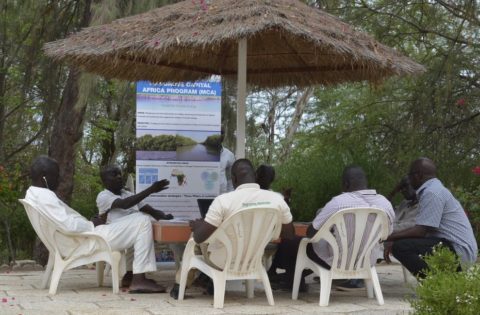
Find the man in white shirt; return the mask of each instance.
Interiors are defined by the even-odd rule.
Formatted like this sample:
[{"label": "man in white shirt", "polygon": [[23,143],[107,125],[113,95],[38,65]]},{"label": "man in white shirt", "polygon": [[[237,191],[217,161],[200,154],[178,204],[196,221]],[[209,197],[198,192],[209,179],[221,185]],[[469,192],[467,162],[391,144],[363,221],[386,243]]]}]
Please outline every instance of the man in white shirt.
[{"label": "man in white shirt", "polygon": [[[106,221],[107,225],[122,219],[126,216],[140,213],[147,216],[151,221],[162,220],[168,220],[174,217],[170,214],[165,214],[162,210],[155,209],[148,204],[144,203],[143,200],[150,195],[164,190],[168,188],[169,181],[165,179],[156,182],[146,189],[136,194],[134,194],[124,189],[124,182],[120,168],[115,165],[109,165],[102,169],[100,175],[105,189],[98,194],[96,201],[100,216],[107,215]],[[126,253],[126,263],[127,271],[122,280],[122,287],[129,287],[133,277],[132,269],[134,253],[129,248]]]},{"label": "man in white shirt", "polygon": [[107,218],[106,223],[114,222],[118,219],[133,213],[142,212],[148,215],[155,220],[168,220],[174,217],[170,214],[166,214],[162,211],[154,208],[142,201],[152,194],[168,189],[169,181],[165,179],[156,182],[146,189],[136,194],[134,194],[124,189],[124,182],[121,170],[117,165],[109,165],[102,169],[100,175],[105,189],[98,194],[96,201],[100,216],[107,213]]},{"label": "man in white shirt", "polygon": [[[220,225],[224,221],[233,214],[243,208],[259,204],[271,207],[277,208],[280,213],[282,220],[282,227],[281,238],[290,238],[294,236],[294,231],[290,209],[283,199],[281,195],[270,191],[260,189],[259,185],[255,183],[255,171],[250,161],[246,159],[238,159],[232,166],[232,182],[235,190],[231,192],[223,194],[214,199],[206,215],[205,219],[199,219],[190,222],[195,242],[200,243],[204,242]],[[223,269],[225,261],[224,248],[219,248],[217,244],[211,244],[208,249],[209,255],[206,255],[207,259],[216,267]]]},{"label": "man in white shirt", "polygon": [[235,161],[235,157],[233,153],[222,145],[225,135],[225,131],[223,127],[221,129],[221,134],[219,146],[220,146],[220,174],[219,179],[220,183],[220,194],[232,191],[234,189],[232,183],[231,174],[231,170],[232,166]]},{"label": "man in white shirt", "polygon": [[[31,170],[32,185],[27,191],[25,199],[34,204],[37,209],[58,225],[61,230],[74,233],[91,232],[96,233],[103,237],[113,250],[122,251],[128,248],[135,247],[135,253],[133,261],[133,277],[129,288],[131,293],[155,293],[166,292],[164,287],[145,277],[146,272],[156,271],[156,264],[153,243],[151,222],[148,217],[140,213],[129,216],[107,225],[94,226],[92,222],[86,219],[59,199],[54,192],[58,186],[59,180],[59,167],[56,161],[46,156],[40,156],[32,163]],[[93,249],[94,244],[84,243],[80,244],[64,243],[60,250],[65,255],[74,251],[81,251],[87,254]]]}]

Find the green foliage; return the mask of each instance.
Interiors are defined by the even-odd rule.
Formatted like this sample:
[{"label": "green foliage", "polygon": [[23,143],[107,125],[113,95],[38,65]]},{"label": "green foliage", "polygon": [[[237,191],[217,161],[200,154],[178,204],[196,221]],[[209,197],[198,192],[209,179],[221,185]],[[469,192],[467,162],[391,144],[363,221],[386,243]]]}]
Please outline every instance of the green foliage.
[{"label": "green foliage", "polygon": [[85,163],[81,160],[77,158],[77,167],[74,180],[75,184],[71,203],[71,207],[83,215],[87,218],[91,218],[95,214],[99,212],[96,204],[96,198],[99,192],[104,189],[100,178],[98,166]]},{"label": "green foliage", "polygon": [[[1,254],[0,259],[0,263],[8,263],[16,258],[28,256],[31,252],[35,238],[35,235],[25,212],[18,199],[23,198],[23,192],[28,183],[22,171],[20,164],[16,164],[7,169],[0,165],[0,249]],[[20,248],[26,249],[21,253],[17,250]]]},{"label": "green foliage", "polygon": [[[431,157],[437,164],[439,177],[447,187],[462,187],[478,195],[478,191],[470,188],[475,176],[471,171],[472,167],[478,164],[480,153],[480,96],[479,89],[480,65],[477,60],[480,52],[478,9],[469,1],[453,5],[446,2],[366,1],[333,1],[308,1],[323,8],[361,30],[365,30],[381,41],[423,64],[427,69],[426,73],[418,77],[404,78],[397,77],[370,85],[364,83],[346,84],[334,87],[317,88],[315,94],[316,105],[305,114],[300,133],[294,139],[292,153],[281,165],[276,165],[278,181],[274,185],[278,190],[284,187],[293,187],[292,203],[298,218],[311,220],[316,209],[322,207],[331,197],[340,192],[340,178],[343,167],[351,163],[360,165],[365,169],[369,178],[369,186],[384,194],[388,193],[397,181],[408,172],[409,164],[413,159],[423,156]],[[257,164],[262,163],[262,148],[250,151]],[[250,143],[259,144],[257,134],[253,133]],[[252,120],[255,121],[256,112],[252,111]]]},{"label": "green foliage", "polygon": [[[294,220],[303,221],[311,221],[314,217],[317,209],[328,201],[333,196],[341,192],[341,184],[339,175],[342,171],[343,165],[341,154],[332,147],[325,150],[321,150],[316,147],[311,148],[305,148],[305,151],[297,150],[294,152],[288,162],[276,167],[276,179],[273,184],[274,191],[281,191],[286,188],[292,188],[292,203],[291,208]],[[328,156],[328,160],[324,158]]]},{"label": "green foliage", "polygon": [[194,145],[198,143],[192,139],[191,138],[179,135],[174,136],[176,137],[175,142],[177,147],[180,146],[185,146]]},{"label": "green foliage", "polygon": [[214,147],[218,147],[221,142],[221,135],[214,135],[207,137],[203,144],[207,146]]},{"label": "green foliage", "polygon": [[429,269],[428,269],[426,278],[420,281],[416,289],[417,298],[410,300],[415,313],[419,315],[441,314],[456,315],[477,315],[480,310],[480,265],[475,265],[462,272],[455,272],[459,262],[457,257],[448,249],[440,246],[435,248],[432,254],[425,257]]},{"label": "green foliage", "polygon": [[306,134],[297,143],[297,147],[287,162],[276,167],[277,177],[273,185],[274,190],[281,191],[286,188],[293,188],[292,197],[292,210],[295,220],[310,221],[314,218],[316,211],[333,197],[341,193],[342,189],[341,175],[344,168],[349,165],[357,165],[362,167],[369,176],[369,186],[377,188],[380,193],[387,194],[396,182],[396,178],[388,176],[390,170],[383,164],[381,160],[371,156],[367,150],[350,150],[347,143],[343,144],[319,143],[312,144],[310,135]]},{"label": "green foliage", "polygon": [[178,146],[183,146],[194,145],[198,143],[190,138],[179,135],[161,135],[155,136],[149,135],[145,135],[139,138],[138,138],[136,143],[137,150],[150,151],[175,151]]},{"label": "green foliage", "polygon": [[137,150],[144,151],[176,151],[176,140],[175,136],[171,135],[163,135],[155,136],[149,135],[145,135],[139,138],[138,138],[136,142],[136,146]]}]

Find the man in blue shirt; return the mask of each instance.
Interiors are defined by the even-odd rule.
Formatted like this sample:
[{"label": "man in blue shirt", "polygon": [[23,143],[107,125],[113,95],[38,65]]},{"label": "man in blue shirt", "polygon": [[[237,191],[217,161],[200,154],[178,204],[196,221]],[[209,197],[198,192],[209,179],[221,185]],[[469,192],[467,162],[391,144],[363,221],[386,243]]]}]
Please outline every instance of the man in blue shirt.
[{"label": "man in blue shirt", "polygon": [[416,217],[415,226],[391,234],[385,245],[385,258],[388,263],[390,252],[397,259],[413,274],[418,277],[424,277],[427,266],[422,257],[431,253],[434,246],[441,243],[452,251],[460,258],[462,265],[475,263],[477,257],[478,249],[471,225],[462,207],[458,201],[451,193],[436,177],[436,168],[434,162],[427,158],[421,158],[412,162],[409,174],[409,178],[412,185],[416,190],[419,202],[419,211]]}]

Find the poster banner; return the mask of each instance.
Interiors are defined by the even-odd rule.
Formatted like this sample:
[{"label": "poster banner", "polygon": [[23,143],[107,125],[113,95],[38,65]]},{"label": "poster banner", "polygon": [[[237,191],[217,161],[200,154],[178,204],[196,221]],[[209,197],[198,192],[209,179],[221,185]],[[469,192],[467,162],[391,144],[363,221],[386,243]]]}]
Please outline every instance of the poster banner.
[{"label": "poster banner", "polygon": [[199,218],[200,214],[197,203],[197,199],[213,198],[219,194],[219,172],[221,116],[221,84],[218,79],[209,81],[153,84],[145,81],[137,82],[136,163],[136,192],[142,191],[157,180],[168,179],[170,184],[168,189],[150,196],[145,201],[154,207],[168,213],[172,213],[177,219],[192,219]]}]

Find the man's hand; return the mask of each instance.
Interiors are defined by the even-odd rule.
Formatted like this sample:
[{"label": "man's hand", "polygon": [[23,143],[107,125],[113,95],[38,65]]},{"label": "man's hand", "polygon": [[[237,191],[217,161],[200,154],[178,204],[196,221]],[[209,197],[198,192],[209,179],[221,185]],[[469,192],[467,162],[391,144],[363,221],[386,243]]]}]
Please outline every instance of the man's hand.
[{"label": "man's hand", "polygon": [[189,225],[192,230],[193,233],[199,226],[200,226],[203,221],[203,219],[198,219],[194,220],[191,220],[189,221]]},{"label": "man's hand", "polygon": [[391,262],[390,257],[392,249],[393,243],[394,242],[384,242],[384,259],[389,265]]},{"label": "man's hand", "polygon": [[172,214],[166,214],[162,211],[158,210],[155,210],[151,212],[150,215],[156,219],[154,220],[170,220],[174,218]]},{"label": "man's hand", "polygon": [[150,186],[150,189],[151,187],[153,193],[159,192],[168,188],[169,182],[167,179],[162,179],[164,180],[157,181]]}]

